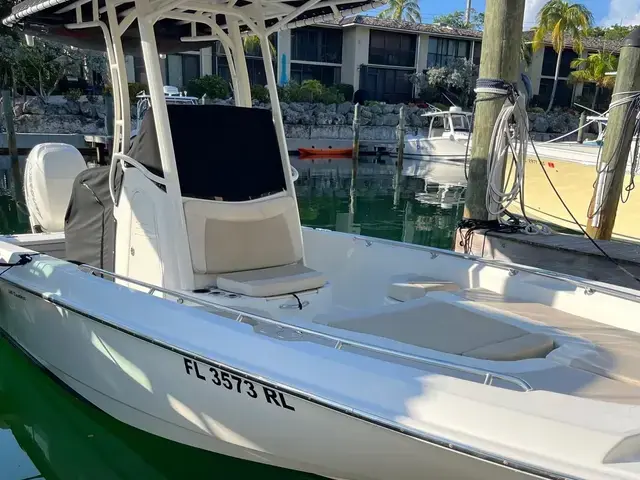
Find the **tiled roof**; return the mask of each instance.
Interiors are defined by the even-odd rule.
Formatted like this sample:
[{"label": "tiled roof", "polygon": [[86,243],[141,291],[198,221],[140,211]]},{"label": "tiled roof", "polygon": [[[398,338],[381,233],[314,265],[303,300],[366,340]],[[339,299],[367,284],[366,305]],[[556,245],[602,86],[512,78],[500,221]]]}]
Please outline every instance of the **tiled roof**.
[{"label": "tiled roof", "polygon": [[[622,40],[606,40],[601,37],[585,37],[582,42],[585,49],[589,51],[594,50],[600,51],[601,50],[605,50],[611,52],[619,53],[620,49],[622,48],[623,42]],[[532,40],[534,32],[532,30],[523,32],[523,37],[528,40]],[[569,37],[565,39],[565,47],[569,48],[573,48],[573,39]],[[551,46],[551,34],[545,35],[545,43]]]},{"label": "tiled roof", "polygon": [[[353,25],[358,25],[409,32],[424,33],[438,35],[481,40],[483,32],[469,29],[461,29],[433,24],[420,24],[404,21],[385,19],[379,17],[363,15],[358,15],[330,21],[323,23],[334,25],[346,26]],[[600,37],[588,37],[583,40],[583,44],[586,50],[590,51],[603,49],[607,51],[619,52],[623,44],[623,40],[605,40]],[[533,31],[524,31],[523,36],[526,40],[531,40],[533,36]],[[573,43],[572,38],[568,37],[565,42],[566,48],[573,48]],[[545,43],[551,46],[551,34],[545,38]]]},{"label": "tiled roof", "polygon": [[419,24],[411,22],[397,20],[385,19],[378,17],[362,15],[355,15],[357,16],[347,17],[340,20],[340,25],[345,26],[354,24],[359,25],[411,32],[424,33],[467,38],[476,38],[480,39],[483,32],[469,29],[460,29],[432,24]]}]

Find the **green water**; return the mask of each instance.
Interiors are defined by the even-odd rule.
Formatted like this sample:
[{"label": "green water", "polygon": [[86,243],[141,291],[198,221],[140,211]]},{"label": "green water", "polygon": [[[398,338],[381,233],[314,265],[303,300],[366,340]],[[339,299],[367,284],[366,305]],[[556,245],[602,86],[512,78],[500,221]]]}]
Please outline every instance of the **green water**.
[{"label": "green water", "polygon": [[[309,479],[318,477],[242,461],[187,447],[143,432],[119,422],[74,396],[37,367],[24,355],[0,336],[0,480],[44,479],[48,480],[157,479]],[[346,160],[303,162],[294,163],[301,173],[296,184],[302,221],[306,225],[451,249],[456,224],[462,214],[461,187],[446,189],[429,178],[398,175],[395,166],[368,159],[357,164],[355,179],[351,162]],[[19,233],[28,231],[28,220],[23,209],[17,207],[12,195],[11,176],[5,171],[0,171],[0,232]]]}]

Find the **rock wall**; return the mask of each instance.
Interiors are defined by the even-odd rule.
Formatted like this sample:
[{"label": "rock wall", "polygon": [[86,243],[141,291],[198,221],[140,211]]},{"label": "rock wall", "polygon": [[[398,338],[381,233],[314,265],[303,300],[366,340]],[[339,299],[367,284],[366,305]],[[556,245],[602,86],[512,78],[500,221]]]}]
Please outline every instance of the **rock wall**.
[{"label": "rock wall", "polygon": [[[59,133],[68,134],[72,133],[85,134],[105,134],[105,106],[103,97],[96,97],[89,101],[86,97],[82,97],[77,101],[64,99],[63,97],[51,97],[47,103],[37,97],[30,97],[25,102],[17,101],[14,106],[14,122],[17,133],[40,133],[55,134]],[[4,118],[1,129],[4,131]]]},{"label": "rock wall", "polygon": [[[47,103],[36,97],[30,97],[24,102],[18,101],[14,107],[16,129],[18,133],[60,133],[105,134],[105,106],[103,97],[86,98],[82,96],[78,101],[68,100],[62,97],[51,97]],[[288,138],[313,139],[347,139],[353,137],[351,128],[354,114],[354,105],[349,102],[339,104],[289,103],[281,102],[281,108]],[[361,140],[395,141],[396,136],[396,128],[399,122],[400,105],[375,104],[360,107]],[[577,129],[580,117],[572,113],[555,112],[548,114],[531,111],[528,115],[532,134],[536,140],[548,140]],[[408,134],[416,134],[429,123],[429,118],[421,116],[428,111],[413,105],[405,105],[405,123]],[[214,101],[215,104],[233,104],[232,99]],[[254,101],[254,106],[261,108],[270,108],[270,105]]]}]

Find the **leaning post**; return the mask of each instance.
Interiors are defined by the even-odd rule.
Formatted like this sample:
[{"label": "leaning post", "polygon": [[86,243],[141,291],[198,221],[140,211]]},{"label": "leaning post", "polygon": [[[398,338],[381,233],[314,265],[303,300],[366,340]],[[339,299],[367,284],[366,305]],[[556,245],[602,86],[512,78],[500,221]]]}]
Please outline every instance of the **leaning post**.
[{"label": "leaning post", "polygon": [[[592,238],[605,240],[609,240],[612,235],[621,194],[633,136],[633,128],[624,128],[631,103],[624,103],[611,109],[608,117],[606,138],[603,149],[601,173],[595,185],[589,213],[587,232]],[[621,49],[614,91],[612,97],[612,103],[628,98],[632,93],[640,91],[640,27],[636,27],[625,39]],[[634,120],[640,109],[636,106],[633,115]]]},{"label": "leaning post", "polygon": [[[520,49],[525,0],[486,0],[484,28],[479,77],[486,79],[497,79],[516,84],[518,78],[520,63]],[[468,182],[464,212],[464,219],[487,221],[489,217],[486,205],[487,177],[489,149],[492,132],[498,116],[506,99],[490,93],[478,93],[473,129],[473,140],[468,175]]]}]

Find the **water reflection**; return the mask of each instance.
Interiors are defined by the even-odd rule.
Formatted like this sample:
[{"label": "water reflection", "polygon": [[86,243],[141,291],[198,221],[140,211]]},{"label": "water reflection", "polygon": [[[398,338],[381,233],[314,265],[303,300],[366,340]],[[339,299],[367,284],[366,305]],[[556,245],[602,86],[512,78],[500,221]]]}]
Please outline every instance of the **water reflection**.
[{"label": "water reflection", "polygon": [[179,444],[151,435],[119,422],[74,396],[38,368],[25,356],[0,336],[0,479],[5,480],[20,480],[42,478],[47,480],[182,479],[218,478],[227,479],[244,477],[274,479],[314,479],[319,477],[225,457]]},{"label": "water reflection", "polygon": [[456,226],[463,213],[465,185],[464,175],[460,165],[444,162],[406,161],[400,170],[390,159],[372,157],[361,161],[354,165],[350,158],[316,159],[302,159],[293,157],[291,161],[300,174],[296,187],[302,223],[306,225],[418,244],[448,248],[452,247]]}]

